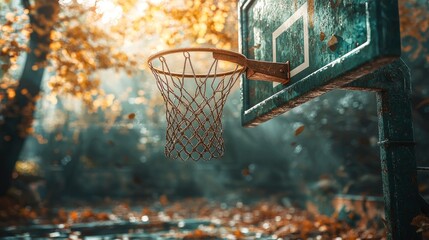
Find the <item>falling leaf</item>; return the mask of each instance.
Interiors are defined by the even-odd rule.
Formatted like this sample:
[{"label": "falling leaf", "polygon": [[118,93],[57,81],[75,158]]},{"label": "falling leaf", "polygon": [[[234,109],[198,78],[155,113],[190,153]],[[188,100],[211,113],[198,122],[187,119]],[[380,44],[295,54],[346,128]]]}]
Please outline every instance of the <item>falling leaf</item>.
[{"label": "falling leaf", "polygon": [[295,130],[295,136],[297,136],[301,134],[304,130],[305,126],[304,128],[304,125],[303,125],[299,127]]},{"label": "falling leaf", "polygon": [[423,214],[420,214],[413,218],[411,225],[418,227],[417,233],[418,232],[422,232],[429,231],[429,217]]},{"label": "falling leaf", "polygon": [[425,99],[421,101],[417,104],[415,108],[418,109],[424,106],[429,104],[429,98],[428,98],[426,99]]},{"label": "falling leaf", "polygon": [[246,167],[246,169],[245,167],[242,171],[242,175],[244,176],[246,176],[250,175],[250,169]]},{"label": "falling leaf", "polygon": [[113,140],[109,140],[107,141],[108,145],[113,146],[111,147],[115,146],[115,142]]},{"label": "falling leaf", "polygon": [[132,120],[135,119],[136,114],[135,113],[131,113],[129,114],[128,115],[128,119]]}]

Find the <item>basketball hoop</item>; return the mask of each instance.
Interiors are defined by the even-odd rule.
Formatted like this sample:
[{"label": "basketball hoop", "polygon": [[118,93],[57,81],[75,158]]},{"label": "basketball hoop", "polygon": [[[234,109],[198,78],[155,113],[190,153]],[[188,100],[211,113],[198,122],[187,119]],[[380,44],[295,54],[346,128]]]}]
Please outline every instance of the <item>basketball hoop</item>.
[{"label": "basketball hoop", "polygon": [[[222,135],[222,113],[227,98],[232,88],[242,73],[246,72],[249,79],[266,79],[286,84],[289,79],[289,64],[261,62],[247,59],[244,55],[230,51],[211,48],[184,48],[159,52],[149,57],[148,62],[150,68],[156,79],[157,85],[166,104],[166,116],[167,124],[165,154],[168,158],[185,160],[192,159],[196,161],[201,159],[206,160],[223,157],[224,152],[224,141]],[[213,58],[212,62],[207,65],[207,59]],[[201,69],[209,69],[204,73],[198,72]]]}]

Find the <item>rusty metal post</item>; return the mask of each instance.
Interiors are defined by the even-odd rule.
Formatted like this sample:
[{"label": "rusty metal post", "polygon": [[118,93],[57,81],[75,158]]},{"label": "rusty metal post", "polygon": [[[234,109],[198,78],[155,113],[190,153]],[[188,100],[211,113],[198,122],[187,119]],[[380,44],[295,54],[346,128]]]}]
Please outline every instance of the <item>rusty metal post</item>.
[{"label": "rusty metal post", "polygon": [[416,228],[410,224],[412,219],[419,214],[421,210],[420,197],[417,186],[417,176],[415,155],[410,96],[410,75],[408,67],[400,60],[399,60],[344,87],[345,89],[364,90],[376,91],[377,97],[377,104],[379,128],[379,139],[382,176],[385,207],[385,214],[387,223],[388,239],[393,240],[414,240],[421,239],[420,235],[416,233]]}]

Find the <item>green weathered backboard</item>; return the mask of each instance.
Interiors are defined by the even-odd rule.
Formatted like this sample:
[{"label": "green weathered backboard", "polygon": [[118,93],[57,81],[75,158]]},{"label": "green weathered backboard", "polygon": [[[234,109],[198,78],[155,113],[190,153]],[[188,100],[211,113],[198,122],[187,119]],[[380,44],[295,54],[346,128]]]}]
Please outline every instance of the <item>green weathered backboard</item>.
[{"label": "green weathered backboard", "polygon": [[389,63],[400,56],[400,43],[398,5],[397,0],[243,0],[239,2],[241,52],[251,59],[278,62],[290,61],[291,66],[291,81],[286,86],[263,81],[243,80],[243,104],[242,123],[246,126],[252,126],[268,120],[330,90],[337,88]]}]

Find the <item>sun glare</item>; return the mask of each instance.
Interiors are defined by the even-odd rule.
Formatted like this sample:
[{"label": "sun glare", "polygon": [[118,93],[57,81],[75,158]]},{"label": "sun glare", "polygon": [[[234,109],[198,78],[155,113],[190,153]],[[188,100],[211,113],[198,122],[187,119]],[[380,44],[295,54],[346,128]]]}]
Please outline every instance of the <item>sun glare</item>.
[{"label": "sun glare", "polygon": [[[77,3],[83,6],[88,7],[95,7],[97,14],[101,15],[101,22],[104,24],[113,24],[117,23],[119,19],[123,16],[124,12],[120,4],[119,4],[114,0],[76,0]],[[165,0],[137,0],[134,7],[133,11],[126,14],[137,15],[142,14],[148,7],[148,3],[155,4],[160,4]],[[68,6],[72,4],[74,0],[59,0],[59,3],[64,6]]]},{"label": "sun glare", "polygon": [[102,0],[100,1],[96,1],[96,11],[97,13],[102,15],[101,21],[104,23],[115,23],[122,17],[123,11],[121,7],[117,5],[111,0]]},{"label": "sun glare", "polygon": [[[77,3],[83,6],[88,7],[95,7],[96,10],[95,10],[97,14],[101,15],[101,21],[103,24],[107,24],[111,23],[112,24],[117,23],[118,19],[122,17],[123,11],[120,5],[115,4],[113,0],[77,0]],[[68,6],[68,5],[72,4],[73,0],[59,0],[60,4],[64,6]]]}]

